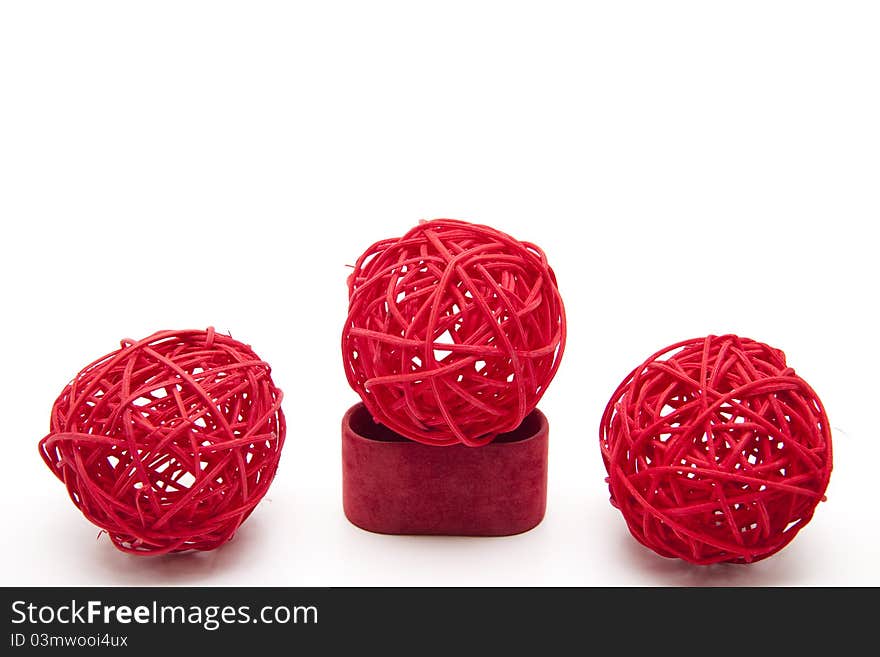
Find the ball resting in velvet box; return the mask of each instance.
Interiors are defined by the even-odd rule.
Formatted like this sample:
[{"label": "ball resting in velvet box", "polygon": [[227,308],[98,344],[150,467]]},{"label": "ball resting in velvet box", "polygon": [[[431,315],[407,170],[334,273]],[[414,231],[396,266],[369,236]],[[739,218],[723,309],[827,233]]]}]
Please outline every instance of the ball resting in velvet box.
[{"label": "ball resting in velvet box", "polygon": [[500,435],[492,442],[478,449],[460,444],[442,447],[414,442],[375,422],[364,405],[359,402],[345,414],[342,425],[343,503],[346,516],[353,524],[370,531],[389,534],[454,535],[465,536],[503,536],[527,532],[542,521],[546,506],[548,438],[549,426],[546,417],[537,409],[531,412],[516,430]]}]

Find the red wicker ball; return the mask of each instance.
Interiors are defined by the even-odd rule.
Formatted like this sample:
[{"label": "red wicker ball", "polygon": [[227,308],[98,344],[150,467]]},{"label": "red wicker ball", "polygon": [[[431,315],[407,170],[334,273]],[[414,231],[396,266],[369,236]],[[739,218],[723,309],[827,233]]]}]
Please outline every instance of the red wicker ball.
[{"label": "red wicker ball", "polygon": [[349,384],[360,396],[375,420],[411,440],[439,446],[461,443],[472,447],[487,444],[501,433],[515,429],[536,406],[557,371],[567,335],[564,310],[555,276],[543,252],[533,244],[522,242],[492,228],[456,220],[440,219],[421,223],[400,238],[382,240],[371,246],[358,260],[348,280],[350,307],[342,338],[342,352]]},{"label": "red wicker ball", "polygon": [[66,386],[52,408],[50,433],[40,442],[40,452],[47,465],[66,486],[73,502],[91,522],[106,531],[116,548],[134,554],[159,554],[189,550],[211,550],[228,541],[266,493],[274,477],[285,436],[285,421],[281,410],[282,392],[273,384],[269,366],[247,346],[210,328],[205,331],[160,331],[140,341],[122,340],[121,348],[89,364]]},{"label": "red wicker ball", "polygon": [[784,353],[765,344],[730,334],[684,341],[657,352],[629,374],[610,399],[601,421],[600,440],[613,505],[620,509],[634,538],[665,557],[677,557],[696,564],[723,562],[746,563],[763,559],[784,548],[811,519],[817,504],[823,500],[832,467],[831,433],[825,411],[815,391],[787,365]]}]

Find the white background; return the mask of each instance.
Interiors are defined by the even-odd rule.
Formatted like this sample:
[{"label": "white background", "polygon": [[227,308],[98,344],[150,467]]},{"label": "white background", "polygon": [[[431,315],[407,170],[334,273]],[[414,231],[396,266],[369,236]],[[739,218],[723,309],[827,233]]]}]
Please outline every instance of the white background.
[{"label": "white background", "polygon": [[[445,2],[434,3],[6,2],[0,10],[0,201],[2,297],[2,432],[0,570],[1,584],[360,585],[364,584],[767,585],[880,584],[878,486],[877,222],[880,217],[880,8],[873,2]],[[422,218],[453,217],[486,223],[543,246],[555,268],[569,313],[570,339],[561,370],[541,405],[551,422],[549,511],[543,524],[523,536],[492,539],[393,537],[370,534],[348,524],[341,511],[339,421],[356,396],[346,385],[337,343],[347,307],[345,269],[374,240],[401,234]],[[835,467],[827,497],[810,525],[780,555],[751,566],[696,567],[657,557],[631,539],[619,514],[609,505],[596,434],[601,410],[618,381],[650,352],[682,338],[732,331],[777,345],[824,399],[834,429]],[[77,370],[127,337],[139,338],[162,328],[204,328],[210,324],[250,344],[273,365],[275,382],[285,390],[290,432],[274,487],[231,544],[212,552],[143,559],[119,553],[78,513],[36,452],[54,398]]]}]

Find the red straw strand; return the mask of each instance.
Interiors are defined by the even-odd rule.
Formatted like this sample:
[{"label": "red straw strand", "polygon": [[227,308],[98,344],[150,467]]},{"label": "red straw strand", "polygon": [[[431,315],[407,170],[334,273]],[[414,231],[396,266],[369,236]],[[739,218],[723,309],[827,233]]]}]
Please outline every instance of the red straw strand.
[{"label": "red straw strand", "polygon": [[424,222],[400,238],[380,241],[369,248],[358,260],[348,280],[350,308],[341,343],[348,383],[357,391],[376,421],[411,439],[428,444],[481,446],[491,441],[500,433],[514,430],[536,406],[556,372],[564,349],[566,333],[565,315],[555,276],[542,251],[532,244],[522,242],[491,228],[447,218]]},{"label": "red straw strand", "polygon": [[699,565],[720,562],[748,563],[765,558],[784,548],[811,519],[817,504],[823,500],[832,467],[831,435],[825,410],[815,391],[786,364],[784,352],[749,339],[726,334],[677,343],[651,356],[620,384],[605,409],[600,428],[600,440],[613,505],[620,509],[634,538],[661,555],[680,558]]},{"label": "red straw strand", "polygon": [[210,328],[206,331],[161,331],[139,341],[122,340],[122,347],[87,366],[66,386],[52,408],[50,433],[40,443],[40,452],[47,465],[66,486],[73,502],[89,520],[106,531],[117,549],[136,554],[159,554],[188,550],[212,550],[230,539],[267,491],[276,471],[285,433],[281,391],[272,383],[270,368],[247,346]]}]

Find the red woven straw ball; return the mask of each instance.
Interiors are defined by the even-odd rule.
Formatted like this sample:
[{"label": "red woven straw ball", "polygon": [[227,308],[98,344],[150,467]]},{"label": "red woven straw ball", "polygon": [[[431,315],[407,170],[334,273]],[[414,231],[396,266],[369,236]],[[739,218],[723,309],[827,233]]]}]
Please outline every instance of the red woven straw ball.
[{"label": "red woven straw ball", "polygon": [[266,492],[274,476],[285,437],[285,421],[281,410],[282,392],[273,384],[269,366],[247,346],[210,328],[206,331],[162,331],[136,342],[124,339],[122,347],[87,366],[66,386],[52,408],[50,433],[38,445],[44,461],[66,486],[73,502],[89,520],[107,532],[117,549],[136,554],[159,554],[188,550],[210,550],[228,541]]},{"label": "red woven straw ball", "polygon": [[832,467],[831,433],[825,411],[815,391],[787,365],[784,353],[765,344],[731,335],[688,340],[658,351],[627,376],[610,399],[601,421],[600,440],[613,505],[620,509],[634,538],[661,555],[704,565],[719,562],[749,563],[768,557],[786,546],[811,519],[817,504],[823,500]]},{"label": "red woven straw ball", "polygon": [[543,252],[535,245],[520,241],[492,228],[456,220],[440,219],[423,222],[400,238],[382,240],[363,252],[348,280],[350,307],[342,338],[343,359],[349,383],[358,393],[375,419],[405,437],[430,445],[485,445],[501,433],[515,429],[536,406],[557,371],[564,348],[566,333],[565,315],[555,276]]}]

